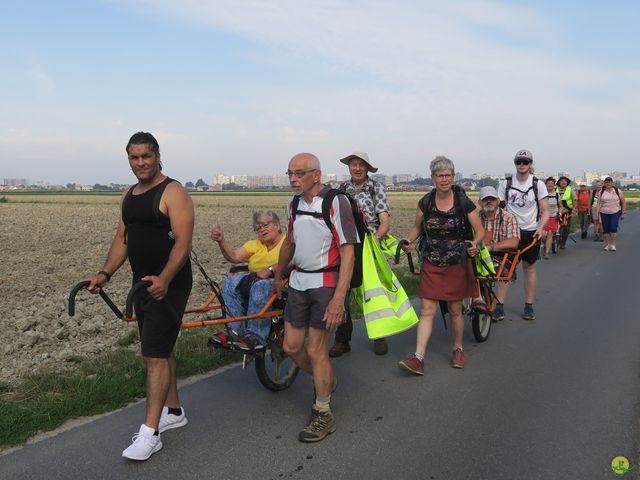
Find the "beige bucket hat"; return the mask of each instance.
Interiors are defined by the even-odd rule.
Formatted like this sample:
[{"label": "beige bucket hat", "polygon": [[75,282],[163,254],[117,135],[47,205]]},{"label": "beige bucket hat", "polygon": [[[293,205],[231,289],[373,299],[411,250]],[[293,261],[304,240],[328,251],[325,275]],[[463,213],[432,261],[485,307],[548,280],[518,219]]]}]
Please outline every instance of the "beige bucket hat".
[{"label": "beige bucket hat", "polygon": [[348,156],[341,159],[340,158],[340,162],[346,165],[348,165],[351,160],[356,158],[362,160],[367,164],[368,170],[373,173],[377,172],[378,168],[374,167],[369,160],[368,154],[364,152],[354,152]]}]

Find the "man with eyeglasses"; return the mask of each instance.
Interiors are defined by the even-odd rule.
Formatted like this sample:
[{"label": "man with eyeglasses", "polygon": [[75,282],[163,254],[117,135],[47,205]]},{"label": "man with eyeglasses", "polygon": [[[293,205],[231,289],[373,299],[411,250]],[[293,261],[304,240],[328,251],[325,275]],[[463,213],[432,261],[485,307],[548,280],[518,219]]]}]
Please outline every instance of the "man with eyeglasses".
[{"label": "man with eyeglasses", "polygon": [[[513,214],[518,221],[520,232],[520,238],[519,249],[526,248],[534,239],[538,242],[521,256],[524,275],[525,305],[522,318],[526,320],[535,320],[533,305],[537,283],[535,262],[539,259],[539,243],[544,228],[549,218],[549,212],[546,187],[544,183],[533,176],[533,158],[531,152],[527,150],[520,150],[515,154],[514,162],[516,169],[516,176],[508,177],[499,184],[498,194],[501,200],[505,202],[507,211]],[[499,312],[494,311],[494,318],[499,317]]]},{"label": "man with eyeglasses", "polygon": [[325,222],[322,212],[323,197],[331,188],[321,183],[320,163],[317,157],[309,153],[301,153],[293,157],[289,163],[287,174],[295,195],[287,204],[288,231],[280,252],[274,280],[274,291],[280,294],[282,287],[282,274],[292,260],[295,267],[289,279],[289,288],[284,316],[285,320],[284,350],[300,368],[312,375],[316,396],[309,423],[299,434],[299,441],[308,443],[320,441],[337,429],[330,408],[330,398],[336,384],[328,352],[329,339],[336,327],[342,323],[345,313],[345,302],[354,266],[354,246],[359,240],[350,203],[344,195],[336,195],[333,199],[330,210],[332,229]]}]

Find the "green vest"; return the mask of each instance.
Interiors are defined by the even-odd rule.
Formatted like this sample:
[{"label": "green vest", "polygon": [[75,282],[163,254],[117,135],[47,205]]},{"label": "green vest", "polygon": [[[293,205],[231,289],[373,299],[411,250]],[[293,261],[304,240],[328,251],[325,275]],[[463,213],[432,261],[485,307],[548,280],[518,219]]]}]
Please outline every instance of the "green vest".
[{"label": "green vest", "polygon": [[355,299],[361,306],[364,316],[368,337],[372,339],[383,338],[406,330],[418,323],[418,317],[404,289],[389,266],[373,235],[366,235],[363,247],[362,257],[363,267],[363,281],[361,286],[352,290]]},{"label": "green vest", "polygon": [[[566,202],[567,207],[572,209],[573,208],[573,204],[572,191],[571,187],[567,185],[563,194],[562,195],[561,200],[565,202]],[[556,192],[559,193],[559,188],[556,188]]]}]

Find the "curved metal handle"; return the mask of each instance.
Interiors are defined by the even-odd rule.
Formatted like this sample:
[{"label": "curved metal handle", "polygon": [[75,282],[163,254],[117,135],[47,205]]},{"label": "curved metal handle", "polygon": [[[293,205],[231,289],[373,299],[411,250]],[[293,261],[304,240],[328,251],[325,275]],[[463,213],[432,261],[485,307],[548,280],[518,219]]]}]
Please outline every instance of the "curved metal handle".
[{"label": "curved metal handle", "polygon": [[[77,293],[82,289],[86,288],[91,283],[87,279],[78,283],[72,290],[69,297],[68,306],[68,310],[69,316],[75,316],[75,298]],[[119,309],[113,302],[103,289],[100,289],[99,294],[103,300],[120,320],[122,317],[122,313]]]},{"label": "curved metal handle", "polygon": [[75,316],[75,298],[78,292],[82,289],[87,287],[91,282],[87,280],[84,280],[75,285],[71,291],[69,296],[68,303],[68,312],[69,316]]},{"label": "curved metal handle", "polygon": [[[405,239],[399,241],[396,250],[394,258],[394,262],[396,265],[400,263],[399,262],[401,252],[401,248],[406,245],[410,245],[409,241]],[[410,272],[415,275],[416,273],[414,263],[412,258],[412,254],[410,252],[406,252]]]},{"label": "curved metal handle", "polygon": [[132,318],[133,312],[133,299],[140,289],[145,288],[151,285],[153,283],[150,281],[140,281],[133,285],[128,294],[126,302],[125,313],[126,318]]}]

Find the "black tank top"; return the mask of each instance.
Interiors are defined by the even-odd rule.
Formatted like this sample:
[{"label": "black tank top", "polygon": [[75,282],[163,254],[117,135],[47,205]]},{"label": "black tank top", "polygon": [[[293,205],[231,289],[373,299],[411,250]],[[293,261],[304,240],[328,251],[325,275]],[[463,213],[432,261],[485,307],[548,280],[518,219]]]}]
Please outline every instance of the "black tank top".
[{"label": "black tank top", "polygon": [[[130,188],[122,204],[122,218],[126,228],[125,236],[127,245],[128,257],[133,274],[133,284],[148,275],[159,275],[165,266],[175,242],[170,235],[171,230],[169,217],[160,211],[159,206],[162,195],[167,185],[175,180],[166,177],[161,183],[141,194],[137,195],[132,194],[135,187]],[[177,273],[168,287],[173,290],[191,290],[192,276],[190,261],[188,258],[186,263]]]}]

